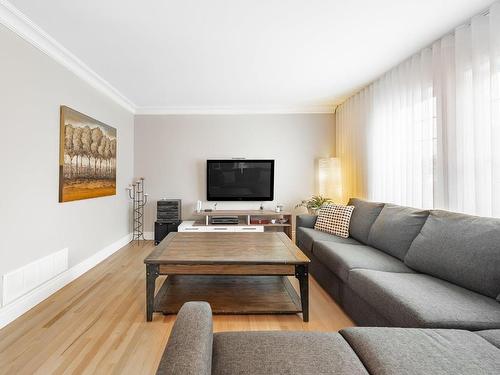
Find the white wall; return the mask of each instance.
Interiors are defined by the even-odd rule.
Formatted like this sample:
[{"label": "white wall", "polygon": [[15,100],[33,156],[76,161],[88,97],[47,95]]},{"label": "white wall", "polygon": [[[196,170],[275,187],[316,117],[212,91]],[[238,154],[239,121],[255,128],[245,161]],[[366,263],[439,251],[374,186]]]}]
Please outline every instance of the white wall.
[{"label": "white wall", "polygon": [[[133,178],[133,115],[119,106],[34,47],[4,27],[0,25],[0,161],[1,165],[0,198],[0,275],[66,247],[69,247],[69,263],[70,267],[88,258],[100,250],[129,234],[129,204],[124,190]],[[59,107],[62,103],[117,128],[118,146],[117,195],[113,196],[58,204],[59,116]]]},{"label": "white wall", "polygon": [[[213,207],[213,202],[206,202],[206,158],[228,158],[235,157],[275,159],[275,202],[265,202],[265,208],[273,208],[278,202],[286,205],[286,209],[292,209],[296,203],[314,193],[315,189],[315,159],[319,157],[327,157],[334,154],[334,116],[329,114],[292,114],[288,115],[138,115],[135,119],[135,175],[146,177],[146,189],[152,201],[147,205],[145,231],[152,231],[156,212],[156,201],[162,197],[183,199],[183,219],[190,218],[198,199],[204,201],[204,207]],[[259,208],[259,202],[220,202],[217,208]]]}]

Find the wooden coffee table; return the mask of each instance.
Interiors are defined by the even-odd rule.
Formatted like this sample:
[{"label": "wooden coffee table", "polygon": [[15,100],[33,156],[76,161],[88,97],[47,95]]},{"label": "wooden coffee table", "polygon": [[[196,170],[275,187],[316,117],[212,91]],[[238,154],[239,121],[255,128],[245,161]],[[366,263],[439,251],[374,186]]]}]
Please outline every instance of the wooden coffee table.
[{"label": "wooden coffee table", "polygon": [[[279,233],[170,233],[144,261],[146,265],[146,289],[147,321],[152,321],[153,312],[160,312],[164,314],[176,314],[184,302],[194,300],[202,300],[210,303],[214,314],[281,314],[302,313],[303,321],[308,322],[308,264],[310,260],[292,242],[285,234]],[[155,281],[159,275],[169,275],[165,281],[155,296]],[[299,280],[300,298],[291,284],[287,276],[294,276]]]}]

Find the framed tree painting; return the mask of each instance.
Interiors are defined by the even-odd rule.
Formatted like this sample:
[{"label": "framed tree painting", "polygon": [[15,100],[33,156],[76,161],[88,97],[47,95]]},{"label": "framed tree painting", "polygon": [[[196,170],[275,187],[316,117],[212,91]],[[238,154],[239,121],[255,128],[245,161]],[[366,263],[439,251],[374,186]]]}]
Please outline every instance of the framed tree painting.
[{"label": "framed tree painting", "polygon": [[64,202],[112,195],[116,195],[116,166],[117,134],[116,129],[66,106],[60,106],[60,149],[59,172],[59,202]]}]

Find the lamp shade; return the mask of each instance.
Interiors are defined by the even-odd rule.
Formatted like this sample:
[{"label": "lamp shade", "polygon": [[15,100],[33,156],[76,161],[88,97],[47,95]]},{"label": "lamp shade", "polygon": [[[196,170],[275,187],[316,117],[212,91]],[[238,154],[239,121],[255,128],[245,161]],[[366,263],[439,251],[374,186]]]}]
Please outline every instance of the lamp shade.
[{"label": "lamp shade", "polygon": [[322,196],[330,198],[338,203],[342,200],[341,168],[340,159],[338,158],[319,158],[317,161],[318,185],[318,194]]}]

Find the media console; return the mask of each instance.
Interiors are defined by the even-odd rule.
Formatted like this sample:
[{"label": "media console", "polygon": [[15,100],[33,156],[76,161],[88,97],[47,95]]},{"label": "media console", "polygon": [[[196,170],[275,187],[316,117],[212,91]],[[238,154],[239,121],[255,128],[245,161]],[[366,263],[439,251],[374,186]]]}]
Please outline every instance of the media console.
[{"label": "media console", "polygon": [[[262,210],[217,210],[208,212],[195,212],[193,215],[198,219],[191,221],[184,221],[178,228],[178,232],[259,232],[282,231],[292,240],[293,234],[292,232],[294,223],[293,224],[294,217],[292,213],[288,212],[282,212],[278,213],[274,211]],[[237,217],[238,221],[234,224],[213,224],[212,219],[218,217]],[[271,220],[275,220],[274,224]]]}]

